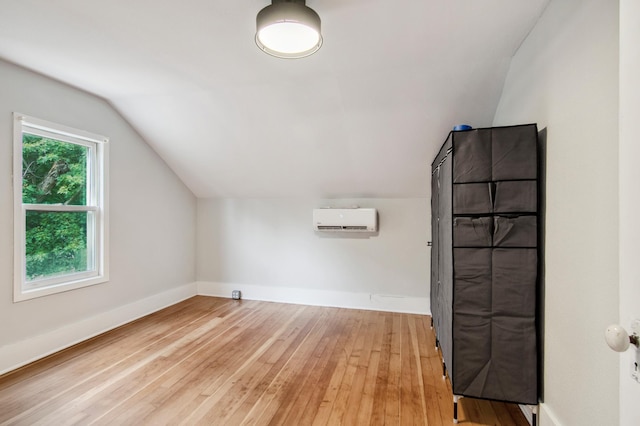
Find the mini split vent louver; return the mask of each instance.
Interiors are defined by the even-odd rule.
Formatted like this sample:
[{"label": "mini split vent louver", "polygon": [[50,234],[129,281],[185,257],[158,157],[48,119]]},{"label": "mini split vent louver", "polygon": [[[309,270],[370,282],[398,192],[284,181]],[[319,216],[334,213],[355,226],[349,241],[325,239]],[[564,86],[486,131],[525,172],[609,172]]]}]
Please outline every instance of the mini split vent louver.
[{"label": "mini split vent louver", "polygon": [[323,209],[313,209],[313,225],[315,231],[334,232],[378,232],[377,210],[372,208],[355,208],[349,209],[323,208]]}]

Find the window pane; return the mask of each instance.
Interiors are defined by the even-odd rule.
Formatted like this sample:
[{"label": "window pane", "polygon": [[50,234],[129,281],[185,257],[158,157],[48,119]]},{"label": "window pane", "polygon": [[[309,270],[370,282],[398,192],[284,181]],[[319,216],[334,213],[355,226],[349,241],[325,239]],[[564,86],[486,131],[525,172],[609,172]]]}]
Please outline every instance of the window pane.
[{"label": "window pane", "polygon": [[23,183],[22,187],[23,203],[34,204],[48,204],[85,205],[87,201],[87,158],[90,149],[85,146],[43,137],[23,132]]},{"label": "window pane", "polygon": [[26,257],[26,280],[31,281],[63,275],[89,271],[94,269],[93,252],[89,247],[87,243],[93,239],[93,212],[62,212],[26,211],[26,237],[25,241]]}]

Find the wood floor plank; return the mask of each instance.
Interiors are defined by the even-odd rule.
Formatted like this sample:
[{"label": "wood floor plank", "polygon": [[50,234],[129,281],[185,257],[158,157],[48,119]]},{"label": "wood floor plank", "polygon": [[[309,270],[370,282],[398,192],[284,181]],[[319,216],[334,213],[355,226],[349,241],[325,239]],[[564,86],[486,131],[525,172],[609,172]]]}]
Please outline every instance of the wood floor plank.
[{"label": "wood floor plank", "polygon": [[255,368],[270,365],[274,352],[282,352],[282,348],[278,344],[270,348],[270,343],[281,341],[282,329],[283,325],[297,317],[292,313],[293,317],[287,316],[280,320],[270,319],[261,319],[250,327],[251,331],[246,334],[242,333],[233,341],[214,351],[209,357],[213,359],[212,367],[208,375],[215,378],[206,386],[202,386],[197,389],[204,398],[198,404],[185,406],[178,417],[183,423],[194,422],[199,418],[205,418],[209,415],[209,411],[214,412],[216,407],[237,382],[242,386],[245,380],[257,379]]},{"label": "wood floor plank", "polygon": [[[339,341],[330,357],[336,359],[336,364],[332,370],[326,391],[315,416],[312,424],[316,426],[321,426],[329,424],[329,419],[331,418],[333,407],[348,369],[348,361],[355,343],[356,338],[359,332],[362,320],[361,316],[361,312],[357,311],[347,317],[347,327],[344,333],[340,335]],[[340,415],[343,413],[336,413]]]},{"label": "wood floor plank", "polygon": [[282,420],[286,416],[290,409],[292,390],[299,386],[301,366],[311,358],[313,350],[319,339],[318,330],[323,328],[316,319],[309,318],[307,325],[301,332],[299,336],[298,345],[292,345],[290,350],[279,359],[279,365],[274,368],[274,374],[265,383],[264,389],[251,406],[246,406],[248,413],[242,421],[246,424],[280,424]]},{"label": "wood floor plank", "polygon": [[401,373],[402,351],[402,316],[395,313],[392,317],[391,351],[389,361],[389,367],[387,380],[384,424],[392,424],[390,425],[400,424],[400,395],[402,391]]},{"label": "wood floor plank", "polygon": [[[0,425],[210,425],[214,424],[239,425],[449,425],[452,419],[452,396],[449,381],[442,378],[441,362],[428,316],[226,299],[197,296],[130,323],[0,377]],[[528,425],[516,405],[463,398],[460,404],[460,421],[468,425]]]},{"label": "wood floor plank", "polygon": [[[344,418],[347,413],[347,407],[349,396],[359,397],[359,387],[356,379],[359,369],[359,362],[362,355],[365,342],[365,330],[366,326],[365,321],[366,312],[360,312],[359,319],[359,324],[353,345],[348,347],[345,352],[346,366],[338,391],[335,396],[328,421],[328,425],[342,424],[347,421]],[[356,407],[360,404],[358,400]],[[352,394],[352,390],[356,391]]]},{"label": "wood floor plank", "polygon": [[393,332],[392,315],[384,315],[382,319],[380,327],[383,331],[382,338],[379,350],[380,352],[379,366],[377,371],[372,414],[371,418],[372,424],[384,424],[384,420],[386,408],[386,404],[387,388],[389,383],[388,379],[391,351]]},{"label": "wood floor plank", "polygon": [[[112,411],[150,383],[166,374],[178,365],[182,361],[189,358],[190,354],[202,347],[211,338],[207,335],[222,323],[218,317],[207,321],[197,321],[173,334],[173,339],[169,342],[164,338],[158,340],[144,349],[132,354],[110,368],[105,370],[98,375],[87,381],[81,386],[71,390],[68,397],[74,397],[73,403],[44,418],[51,424],[55,424],[68,416],[67,410],[74,410],[83,409],[92,420],[94,416],[102,417],[102,413],[106,410]],[[89,393],[83,389],[88,386],[92,388]]]},{"label": "wood floor plank", "polygon": [[377,366],[379,359],[379,351],[374,352],[374,348],[380,336],[379,335],[377,323],[379,316],[377,312],[367,312],[364,334],[364,343],[363,348],[359,356],[356,374],[348,397],[344,419],[344,424],[362,424],[370,419],[372,407]]},{"label": "wood floor plank", "polygon": [[[116,375],[114,371],[107,372],[114,376],[104,381],[102,392],[98,393],[91,399],[75,405],[87,407],[87,411],[102,411],[93,409],[101,404],[110,406],[112,411],[120,405],[119,401],[127,403],[132,396],[146,388],[155,381],[160,379],[184,362],[190,360],[194,354],[200,353],[204,349],[210,349],[211,341],[218,334],[213,330],[218,330],[223,322],[222,318],[213,318],[206,322],[198,322],[191,325],[200,325],[196,329],[187,328],[184,334],[169,344],[162,342],[152,345],[143,352],[144,358],[132,366],[125,383],[120,383],[121,373]],[[224,333],[225,338],[235,336],[234,332]],[[117,412],[120,417],[126,410],[121,409]],[[162,350],[156,350],[156,345],[162,345]]]},{"label": "wood floor plank", "polygon": [[[30,394],[35,400],[40,401],[48,400],[60,390],[59,382],[70,376],[84,376],[98,372],[120,360],[122,356],[121,347],[133,351],[143,347],[165,335],[172,329],[179,329],[185,325],[177,314],[178,309],[172,307],[150,316],[146,326],[137,327],[138,333],[131,335],[128,327],[120,327],[102,336],[98,339],[91,339],[78,345],[74,346],[73,350],[61,351],[54,357],[49,357],[29,365],[29,368],[20,369],[11,374],[6,375],[0,383],[0,405],[4,396],[13,394],[11,387],[19,380],[20,391]],[[39,377],[44,371],[46,378]],[[193,321],[191,317],[186,321]]]},{"label": "wood floor plank", "polygon": [[[85,358],[78,362],[82,368],[70,369],[64,368],[62,369],[66,376],[60,376],[60,372],[53,368],[51,377],[45,376],[44,380],[37,380],[47,386],[49,379],[53,378],[56,384],[54,392],[45,397],[41,396],[35,400],[40,402],[31,405],[30,409],[22,412],[18,417],[22,417],[28,420],[32,416],[36,418],[41,417],[44,412],[49,419],[59,415],[66,417],[64,405],[76,406],[68,401],[83,402],[125,377],[133,384],[134,373],[143,366],[153,362],[158,356],[157,351],[165,351],[167,343],[179,338],[185,331],[185,327],[169,332],[160,338],[156,337],[150,342],[145,340],[143,346],[132,344],[129,352],[123,352],[122,346],[116,345],[105,349],[107,359],[111,360],[110,365],[98,362],[96,370],[84,369]],[[79,379],[66,386],[62,385],[69,382],[68,377],[78,377]],[[29,388],[21,391],[28,394]]]},{"label": "wood floor plank", "polygon": [[[273,393],[269,404],[261,415],[265,423],[273,425],[299,424],[298,418],[305,409],[313,394],[314,389],[317,385],[322,367],[319,363],[322,353],[329,341],[325,334],[334,326],[325,310],[319,309],[312,313],[317,316],[303,343],[287,360],[288,366],[288,376],[284,382],[276,380],[277,374],[269,382],[263,394]],[[245,409],[252,413],[260,412],[260,404],[255,402],[261,395],[254,400],[249,400]],[[249,423],[250,416],[246,416],[244,420]],[[233,418],[229,424],[238,424]]]},{"label": "wood floor plank", "polygon": [[432,425],[437,425],[442,423],[445,413],[442,412],[439,399],[440,394],[447,390],[442,382],[441,373],[439,369],[434,370],[432,361],[439,362],[439,354],[435,348],[435,339],[432,331],[425,318],[421,318],[420,324],[416,328],[419,355],[422,368],[422,377],[424,388],[425,407],[427,424]]},{"label": "wood floor plank", "polygon": [[[288,386],[298,367],[298,363],[308,358],[312,349],[310,345],[302,344],[309,341],[308,337],[317,324],[317,319],[313,318],[318,308],[307,308],[301,315],[293,319],[285,339],[279,340],[281,348],[276,352],[276,356],[265,354],[265,364],[260,371],[256,371],[257,381],[239,381],[233,387],[240,385],[246,389],[243,400],[238,401],[237,396],[225,403],[230,406],[235,407],[239,401],[241,409],[243,401],[249,396],[256,397],[249,390],[263,388],[262,384],[266,385],[263,394],[271,392],[274,397],[271,404],[262,412],[263,418],[273,418],[274,413],[281,407],[285,405],[285,401],[282,395],[287,390]],[[205,419],[214,420],[229,424],[230,416],[217,416]],[[232,394],[242,394],[241,392],[232,390]],[[256,404],[251,404],[252,409]],[[240,415],[245,414],[240,411]]]},{"label": "wood floor plank", "polygon": [[316,416],[329,383],[329,378],[333,373],[337,364],[337,358],[332,356],[336,347],[341,343],[339,338],[346,326],[345,318],[348,314],[346,310],[333,310],[327,322],[323,323],[322,336],[320,342],[313,351],[311,363],[307,365],[298,373],[306,378],[300,385],[290,388],[290,393],[298,395],[293,401],[292,406],[285,419],[280,422],[275,418],[276,422],[270,422],[270,424],[292,425],[311,425]]}]

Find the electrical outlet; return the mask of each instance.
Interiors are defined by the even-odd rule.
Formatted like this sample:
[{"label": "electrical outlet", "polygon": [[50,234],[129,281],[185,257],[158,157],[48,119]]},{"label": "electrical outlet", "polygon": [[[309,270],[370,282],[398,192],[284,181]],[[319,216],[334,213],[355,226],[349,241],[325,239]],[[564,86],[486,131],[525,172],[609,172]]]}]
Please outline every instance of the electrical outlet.
[{"label": "electrical outlet", "polygon": [[[636,381],[640,383],[640,350],[632,345],[633,351],[632,349],[631,370],[631,377]],[[640,320],[637,319],[632,322],[630,334],[640,336]]]}]

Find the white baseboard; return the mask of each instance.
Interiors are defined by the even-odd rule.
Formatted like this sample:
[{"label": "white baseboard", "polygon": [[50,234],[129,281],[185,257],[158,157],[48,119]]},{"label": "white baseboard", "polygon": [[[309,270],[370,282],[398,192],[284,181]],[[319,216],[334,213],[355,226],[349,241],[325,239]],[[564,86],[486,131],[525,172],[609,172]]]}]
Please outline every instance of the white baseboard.
[{"label": "white baseboard", "polygon": [[547,405],[540,403],[538,406],[537,425],[533,425],[533,419],[532,406],[524,405],[519,405],[519,407],[525,416],[529,424],[533,426],[562,426],[555,415],[552,412]]},{"label": "white baseboard", "polygon": [[549,407],[547,404],[539,404],[539,425],[544,426],[562,426],[562,424],[557,417]]},{"label": "white baseboard", "polygon": [[393,295],[347,292],[331,290],[302,289],[298,288],[265,286],[244,284],[233,284],[213,282],[197,282],[198,295],[225,297],[231,297],[231,290],[241,290],[243,299],[286,303],[347,308],[430,315],[429,298],[425,297],[413,297]]},{"label": "white baseboard", "polygon": [[298,304],[421,314],[429,314],[429,299],[422,297],[410,297],[376,294],[274,287],[203,282],[198,282],[184,285],[82,320],[44,334],[0,347],[0,375],[8,372],[78,343],[196,295],[224,297],[231,298],[231,290],[240,290],[245,299]]},{"label": "white baseboard", "polygon": [[533,426],[538,426],[533,424],[533,407],[529,405],[522,405],[522,404],[518,406],[525,417],[528,423]]},{"label": "white baseboard", "polygon": [[197,291],[197,283],[190,283],[117,308],[68,325],[50,332],[21,341],[0,347],[0,375],[5,373],[100,334],[196,295]]}]

